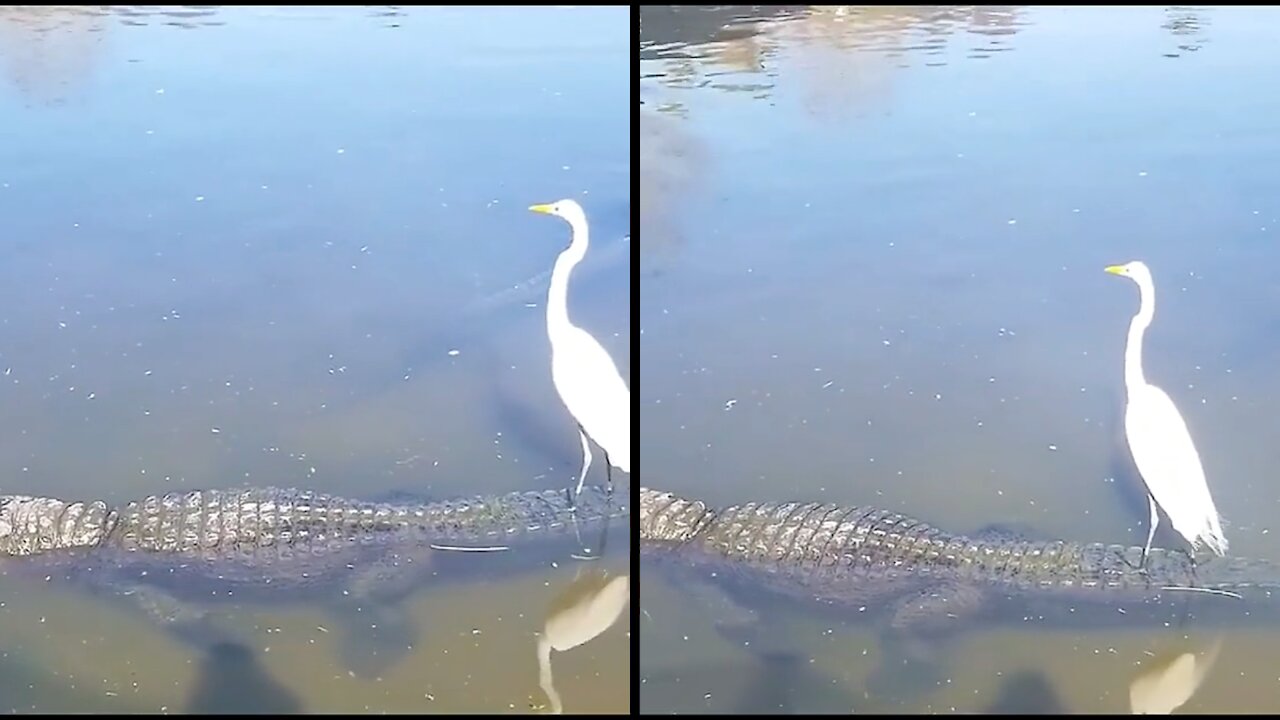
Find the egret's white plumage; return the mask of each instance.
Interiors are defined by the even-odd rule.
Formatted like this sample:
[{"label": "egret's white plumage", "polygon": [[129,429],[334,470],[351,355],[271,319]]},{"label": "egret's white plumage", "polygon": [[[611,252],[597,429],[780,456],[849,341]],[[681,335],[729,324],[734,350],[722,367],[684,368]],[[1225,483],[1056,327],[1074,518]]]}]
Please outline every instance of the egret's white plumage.
[{"label": "egret's white plumage", "polygon": [[1229,546],[1220,525],[1220,519],[1207,484],[1200,459],[1184,420],[1171,399],[1164,391],[1146,381],[1142,366],[1142,346],[1144,335],[1154,316],[1154,286],[1150,269],[1139,260],[1124,265],[1108,266],[1105,271],[1133,279],[1140,288],[1140,308],[1130,325],[1125,356],[1124,374],[1127,394],[1125,417],[1126,436],[1134,460],[1147,488],[1151,516],[1149,534],[1143,555],[1145,560],[1157,523],[1156,504],[1164,510],[1174,528],[1196,549],[1203,544],[1219,556],[1225,555]]},{"label": "egret's white plumage", "polygon": [[611,466],[629,473],[630,427],[630,405],[629,390],[608,353],[592,335],[570,322],[567,309],[568,280],[573,269],[585,256],[589,242],[585,213],[576,201],[565,199],[552,203],[529,206],[531,211],[558,216],[570,224],[572,235],[570,246],[560,254],[553,268],[546,312],[548,333],[552,351],[552,378],[560,397],[579,426],[583,457],[583,464],[576,492],[580,492],[591,458],[587,436],[605,452],[605,464],[611,487]]}]

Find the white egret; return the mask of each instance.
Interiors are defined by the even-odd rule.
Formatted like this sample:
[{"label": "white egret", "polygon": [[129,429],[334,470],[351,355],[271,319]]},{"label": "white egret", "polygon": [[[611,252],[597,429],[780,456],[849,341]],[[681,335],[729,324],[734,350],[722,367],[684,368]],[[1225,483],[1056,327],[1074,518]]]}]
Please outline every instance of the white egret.
[{"label": "white egret", "polygon": [[568,280],[573,269],[585,256],[589,244],[587,221],[582,207],[570,198],[552,203],[531,205],[528,210],[557,216],[569,223],[572,233],[571,245],[560,254],[553,268],[546,310],[547,327],[552,351],[552,378],[559,395],[578,425],[583,453],[583,464],[575,495],[580,492],[591,461],[588,437],[604,450],[608,487],[612,489],[612,466],[629,473],[630,427],[630,391],[608,353],[592,335],[569,322],[567,305]]},{"label": "white egret", "polygon": [[1146,485],[1151,516],[1149,534],[1141,557],[1144,564],[1157,526],[1156,504],[1164,510],[1174,528],[1197,550],[1203,542],[1215,555],[1225,555],[1228,547],[1198,454],[1184,420],[1171,399],[1163,390],[1146,382],[1142,365],[1142,345],[1145,332],[1154,316],[1154,286],[1150,269],[1139,260],[1125,264],[1105,267],[1106,272],[1129,278],[1136,282],[1140,290],[1140,308],[1130,324],[1124,363],[1124,374],[1126,389],[1125,429],[1128,444],[1136,466]]}]

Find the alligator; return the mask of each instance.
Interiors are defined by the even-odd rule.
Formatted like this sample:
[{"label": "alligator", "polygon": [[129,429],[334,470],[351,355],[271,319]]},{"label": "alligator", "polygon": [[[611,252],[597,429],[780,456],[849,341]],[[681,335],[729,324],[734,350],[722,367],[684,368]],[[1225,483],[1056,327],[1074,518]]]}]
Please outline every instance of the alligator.
[{"label": "alligator", "polygon": [[666,492],[641,487],[639,535],[641,557],[679,575],[682,588],[715,589],[728,608],[742,610],[742,600],[802,600],[844,619],[877,624],[887,651],[926,648],[986,620],[1044,627],[1161,627],[1193,621],[1198,624],[1280,623],[1280,602],[1269,602],[1273,590],[1280,589],[1280,566],[1270,561],[1229,556],[1200,562],[1181,549],[1152,548],[1144,565],[1139,565],[1143,547],[1038,538],[997,525],[969,535],[949,533],[917,519],[875,507],[809,502],[753,502],[719,509]]},{"label": "alligator", "polygon": [[[114,507],[103,500],[74,501],[18,495],[0,495],[0,579],[11,576],[55,580],[125,598],[181,635],[203,638],[209,620],[201,604],[219,600],[245,601],[323,597],[357,611],[365,618],[376,617],[392,642],[406,648],[407,619],[395,617],[395,603],[427,579],[435,580],[471,570],[494,571],[504,563],[535,568],[544,557],[559,557],[581,547],[582,533],[607,533],[609,521],[629,516],[628,496],[591,485],[572,498],[566,490],[529,491],[464,499],[414,503],[358,501],[305,490],[264,487],[178,492],[150,496]],[[373,675],[395,657],[391,647],[372,651],[357,673]]]}]

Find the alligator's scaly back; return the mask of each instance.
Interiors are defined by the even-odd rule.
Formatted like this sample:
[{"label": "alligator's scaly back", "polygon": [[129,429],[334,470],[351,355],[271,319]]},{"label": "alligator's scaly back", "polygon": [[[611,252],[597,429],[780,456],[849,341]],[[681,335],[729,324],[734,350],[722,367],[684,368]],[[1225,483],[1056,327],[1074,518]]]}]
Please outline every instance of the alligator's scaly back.
[{"label": "alligator's scaly back", "polygon": [[150,496],[112,511],[103,501],[73,502],[25,496],[0,496],[0,555],[23,556],[58,550],[107,546],[122,550],[218,557],[259,547],[288,547],[305,545],[318,551],[324,544],[341,544],[409,531],[424,541],[499,544],[522,535],[555,533],[628,515],[627,496],[589,485],[571,503],[565,490],[530,491],[409,505],[365,502],[297,489],[251,488],[232,490],[205,490]]},{"label": "alligator's scaly back", "polygon": [[163,552],[220,552],[231,546],[254,544],[261,546],[343,542],[355,538],[372,538],[389,532],[410,531],[429,541],[446,541],[500,543],[519,535],[559,532],[575,521],[588,524],[626,513],[625,501],[610,497],[605,490],[595,487],[573,507],[564,491],[531,491],[409,505],[363,502],[297,489],[255,488],[232,491],[209,490],[150,497],[141,502],[132,502],[121,509],[115,534],[123,548]]},{"label": "alligator's scaly back", "polygon": [[82,502],[66,502],[52,498],[13,495],[0,497],[0,556],[26,556],[51,550],[97,546],[114,525],[114,513],[109,512],[105,503],[100,501]]},{"label": "alligator's scaly back", "polygon": [[[151,496],[113,508],[103,501],[75,502],[24,496],[0,496],[0,578],[88,590],[127,602],[163,625],[200,644],[222,641],[222,630],[205,622],[213,605],[227,600],[236,603],[321,601],[335,609],[344,661],[363,678],[376,677],[412,647],[416,631],[402,602],[416,589],[470,576],[545,566],[547,558],[562,558],[585,545],[603,554],[611,519],[627,517],[629,495],[587,485],[571,502],[567,490],[530,491],[424,503],[379,503],[347,499],[305,490],[270,488],[195,491]],[[510,552],[459,552],[455,549],[506,550]]]},{"label": "alligator's scaly back", "polygon": [[1138,568],[1142,547],[1024,539],[1020,533],[989,529],[967,536],[948,533],[909,517],[881,509],[820,503],[752,503],[719,508],[664,492],[640,488],[640,552],[675,574],[675,585],[695,596],[715,598],[703,620],[732,633],[733,642],[757,649],[770,647],[770,636],[755,632],[760,624],[787,623],[788,604],[801,604],[807,613],[834,614],[840,623],[873,625],[881,663],[867,678],[867,693],[931,690],[941,683],[944,671],[938,664],[947,638],[994,622],[1037,632],[1056,628],[1133,630],[1176,627],[1273,626],[1280,623],[1280,601],[1266,588],[1280,588],[1280,573],[1273,562],[1232,557],[1213,558],[1196,566],[1184,551],[1152,548],[1145,568]]},{"label": "alligator's scaly back", "polygon": [[950,534],[912,518],[876,508],[817,503],[751,503],[714,510],[699,501],[641,487],[639,532],[642,552],[681,556],[696,564],[720,564],[727,570],[755,573],[753,581],[786,592],[837,601],[863,602],[874,596],[890,596],[942,586],[994,587],[1007,594],[1052,595],[1105,599],[1122,596],[1152,598],[1178,589],[1233,590],[1280,587],[1280,571],[1273,562],[1240,558],[1219,558],[1195,566],[1184,551],[1153,548],[1144,569],[1138,568],[1142,548],[1112,544],[1020,540]]},{"label": "alligator's scaly back", "polygon": [[663,492],[641,487],[639,536],[642,543],[665,543],[677,545],[689,542],[714,519],[714,515],[702,501],[688,500],[667,492]]}]

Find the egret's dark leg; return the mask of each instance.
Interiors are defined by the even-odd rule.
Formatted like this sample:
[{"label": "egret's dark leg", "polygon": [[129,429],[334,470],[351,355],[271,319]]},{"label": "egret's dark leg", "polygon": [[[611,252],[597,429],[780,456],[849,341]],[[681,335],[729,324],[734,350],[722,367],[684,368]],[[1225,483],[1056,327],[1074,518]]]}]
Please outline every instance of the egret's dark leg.
[{"label": "egret's dark leg", "polygon": [[611,474],[612,465],[609,459],[608,451],[603,451],[606,465],[607,485],[607,492],[612,495],[613,489]]},{"label": "egret's dark leg", "polygon": [[[571,509],[576,511],[576,500],[584,485],[586,475],[591,463],[591,454],[586,434],[579,423],[580,440],[583,453],[583,464],[577,488],[571,499]],[[576,515],[573,520],[575,535],[580,548],[584,550],[585,554],[574,553],[571,557],[584,560],[593,560],[598,558],[591,555],[591,550],[582,541],[579,531]]]},{"label": "egret's dark leg", "polygon": [[1148,537],[1142,555],[1141,561],[1139,567],[1144,567],[1147,559],[1158,521],[1157,509],[1153,498],[1149,493],[1148,497],[1150,510],[1150,527]]},{"label": "egret's dark leg", "polygon": [[604,555],[606,550],[609,525],[609,519],[606,517],[600,530],[600,535],[598,543],[598,549],[594,550],[583,543],[578,527],[576,516],[573,521],[574,525],[575,536],[582,551],[581,553],[572,553],[571,556],[575,559],[587,561],[597,560]]},{"label": "egret's dark leg", "polygon": [[581,554],[578,552],[571,553],[571,557],[577,559],[588,560],[595,559],[590,557],[590,549],[585,544],[582,539],[576,516],[572,516],[570,520],[572,524],[576,541],[578,545],[586,554]]},{"label": "egret's dark leg", "polygon": [[[1189,584],[1192,587],[1200,587],[1197,577],[1197,549],[1194,542],[1190,542],[1190,548],[1186,553],[1190,569],[1191,580]],[[1189,598],[1184,598],[1180,607],[1180,613],[1178,617],[1177,628],[1181,630],[1186,626],[1192,615]]]},{"label": "egret's dark leg", "polygon": [[583,462],[578,484],[576,489],[569,498],[570,502],[571,508],[576,510],[576,497],[581,492],[587,472],[591,463],[591,454],[585,432],[579,423],[580,440],[583,453]]}]

